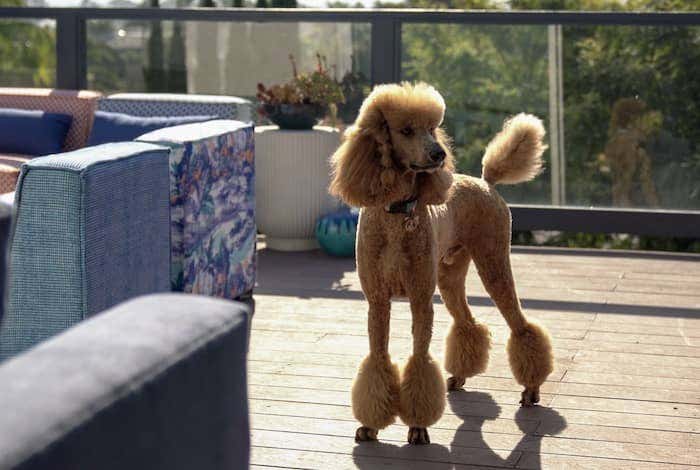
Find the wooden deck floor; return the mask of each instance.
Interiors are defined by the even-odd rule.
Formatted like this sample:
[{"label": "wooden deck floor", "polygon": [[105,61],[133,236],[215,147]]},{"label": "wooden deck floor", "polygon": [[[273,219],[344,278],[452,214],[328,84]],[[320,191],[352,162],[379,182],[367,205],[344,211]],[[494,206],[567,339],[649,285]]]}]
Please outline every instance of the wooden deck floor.
[{"label": "wooden deck floor", "polygon": [[[473,271],[466,280],[475,315],[490,326],[494,342],[488,372],[468,380],[464,391],[450,393],[443,419],[430,429],[431,446],[408,446],[405,442],[407,428],[400,422],[381,432],[379,443],[355,444],[353,437],[357,425],[350,410],[350,388],[357,364],[367,352],[366,308],[352,260],[332,259],[318,252],[283,253],[260,250],[260,269],[251,342],[249,369],[253,468],[364,469],[390,468],[427,470],[496,467],[535,468],[583,468],[676,469],[700,466],[700,257],[692,258],[516,249],[512,261],[525,312],[545,324],[553,335],[556,369],[542,389],[542,406],[531,409],[519,408],[520,388],[511,377],[504,351],[507,329]],[[404,362],[410,351],[410,314],[407,302],[399,301],[393,303],[391,350],[394,360]],[[436,296],[436,322],[432,354],[441,359],[444,339],[451,318]]]}]

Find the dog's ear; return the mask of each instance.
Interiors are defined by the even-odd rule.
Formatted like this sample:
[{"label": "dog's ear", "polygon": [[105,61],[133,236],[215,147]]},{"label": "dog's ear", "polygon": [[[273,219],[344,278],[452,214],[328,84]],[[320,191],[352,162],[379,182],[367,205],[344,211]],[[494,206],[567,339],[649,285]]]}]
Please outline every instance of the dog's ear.
[{"label": "dog's ear", "polygon": [[346,131],[343,142],[331,158],[332,180],[329,189],[330,193],[339,197],[349,205],[359,207],[382,206],[401,198],[401,195],[410,193],[410,182],[401,176],[396,168],[392,158],[392,145],[388,124],[378,107],[368,98],[362,107],[356,123]]},{"label": "dog's ear", "polygon": [[358,207],[365,207],[381,205],[385,204],[388,188],[393,184],[397,177],[391,158],[391,145],[387,129],[378,128],[362,129],[354,126],[347,129],[342,143],[331,158],[332,178],[329,190],[331,194],[339,197],[347,204]]},{"label": "dog's ear", "polygon": [[418,197],[421,202],[428,204],[440,204],[446,202],[453,181],[452,174],[454,170],[454,158],[451,149],[451,144],[447,134],[439,127],[436,131],[436,139],[445,151],[446,156],[442,167],[436,171],[431,173],[419,173],[417,176]]}]

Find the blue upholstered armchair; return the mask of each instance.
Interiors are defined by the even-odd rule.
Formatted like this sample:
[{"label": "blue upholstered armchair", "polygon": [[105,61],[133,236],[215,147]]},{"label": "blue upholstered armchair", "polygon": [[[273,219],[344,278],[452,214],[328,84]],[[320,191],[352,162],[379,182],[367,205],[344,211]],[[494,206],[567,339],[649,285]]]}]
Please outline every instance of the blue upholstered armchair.
[{"label": "blue upholstered armchair", "polygon": [[146,143],[126,142],[81,149],[71,152],[34,159],[22,166],[14,201],[15,218],[9,241],[9,274],[7,308],[0,330],[0,360],[13,356],[78,322],[118,303],[138,295],[169,291],[170,250],[169,235],[169,148]]}]

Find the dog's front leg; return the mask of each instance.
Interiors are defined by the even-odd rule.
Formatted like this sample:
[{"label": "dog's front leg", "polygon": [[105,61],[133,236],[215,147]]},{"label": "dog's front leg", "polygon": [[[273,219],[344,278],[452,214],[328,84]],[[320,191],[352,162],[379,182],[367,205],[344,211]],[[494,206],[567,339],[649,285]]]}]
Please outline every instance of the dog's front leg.
[{"label": "dog's front leg", "polygon": [[408,440],[409,444],[426,444],[430,442],[427,428],[439,420],[443,413],[445,405],[445,383],[439,367],[431,357],[429,351],[430,340],[432,336],[433,316],[432,295],[425,294],[419,297],[409,294],[412,316],[413,354],[409,359],[403,371],[400,389],[400,416],[403,422],[409,426]]},{"label": "dog's front leg", "polygon": [[388,350],[388,346],[390,319],[390,301],[388,297],[381,299],[371,299],[368,317],[368,328],[370,352],[360,365],[352,390],[352,407],[354,416],[362,425],[356,432],[355,440],[359,442],[377,439],[378,430],[382,429],[393,423],[398,412],[399,394],[399,374],[398,367],[391,362]]}]

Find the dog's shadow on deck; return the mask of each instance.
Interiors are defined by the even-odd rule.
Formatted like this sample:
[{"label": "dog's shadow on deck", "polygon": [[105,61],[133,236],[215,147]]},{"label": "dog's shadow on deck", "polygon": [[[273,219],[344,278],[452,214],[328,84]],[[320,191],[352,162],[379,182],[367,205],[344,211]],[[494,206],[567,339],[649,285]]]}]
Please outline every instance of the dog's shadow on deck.
[{"label": "dog's shadow on deck", "polygon": [[[453,432],[430,427],[432,443],[425,446],[416,446],[383,442],[374,442],[357,444],[353,450],[353,460],[359,470],[375,470],[396,464],[400,468],[422,470],[450,470],[466,465],[502,467],[514,467],[521,464],[529,468],[542,468],[541,455],[542,440],[545,436],[558,434],[566,428],[566,421],[556,410],[545,407],[519,408],[516,412],[514,421],[522,434],[518,435],[512,420],[499,419],[502,409],[487,392],[459,391],[448,394],[448,404],[455,417],[447,416],[442,419],[445,424],[454,419],[461,421],[448,447],[439,443],[442,437]],[[488,441],[484,438],[484,432],[489,432]]]}]

